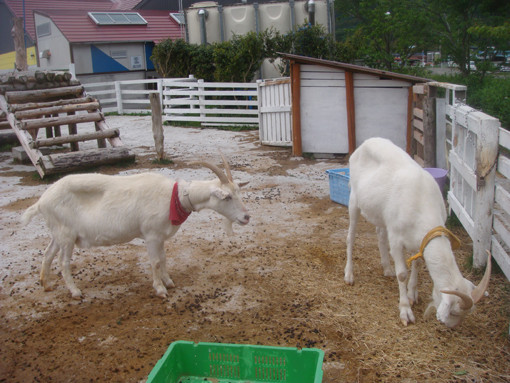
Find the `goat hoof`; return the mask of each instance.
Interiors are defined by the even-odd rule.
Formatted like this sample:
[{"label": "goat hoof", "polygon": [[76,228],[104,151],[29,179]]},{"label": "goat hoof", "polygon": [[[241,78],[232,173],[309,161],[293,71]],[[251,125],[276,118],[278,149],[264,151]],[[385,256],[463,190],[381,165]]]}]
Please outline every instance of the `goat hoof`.
[{"label": "goat hoof", "polygon": [[414,299],[409,298],[410,305],[412,306],[416,304],[418,304],[419,300],[417,297]]},{"label": "goat hoof", "polygon": [[347,285],[354,285],[354,278],[353,273],[349,273],[347,271],[344,277],[344,280]]},{"label": "goat hoof", "polygon": [[156,290],[156,296],[161,298],[164,299],[168,298],[167,291],[165,288],[161,288]]},{"label": "goat hoof", "polygon": [[82,299],[82,295],[81,292],[77,292],[79,293],[74,293],[72,294],[72,298],[76,300],[80,300]]},{"label": "goat hoof", "polygon": [[408,309],[401,311],[400,318],[403,325],[406,326],[410,323],[414,323],[415,321],[414,315],[409,307]]}]

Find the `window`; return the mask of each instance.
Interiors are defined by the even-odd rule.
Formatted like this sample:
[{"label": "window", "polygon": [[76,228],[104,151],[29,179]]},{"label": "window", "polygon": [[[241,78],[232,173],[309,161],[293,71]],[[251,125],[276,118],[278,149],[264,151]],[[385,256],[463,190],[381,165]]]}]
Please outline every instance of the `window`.
[{"label": "window", "polygon": [[50,22],[46,22],[46,23],[41,24],[36,27],[38,37],[42,37],[51,35],[51,29]]},{"label": "window", "polygon": [[115,59],[122,59],[127,58],[127,50],[111,50],[110,53],[110,57],[114,58]]},{"label": "window", "polygon": [[177,13],[170,13],[170,16],[180,25],[185,25],[185,21],[184,14],[181,12]]},{"label": "window", "polygon": [[101,25],[146,25],[147,21],[138,13],[134,12],[89,12],[88,15],[96,24]]}]

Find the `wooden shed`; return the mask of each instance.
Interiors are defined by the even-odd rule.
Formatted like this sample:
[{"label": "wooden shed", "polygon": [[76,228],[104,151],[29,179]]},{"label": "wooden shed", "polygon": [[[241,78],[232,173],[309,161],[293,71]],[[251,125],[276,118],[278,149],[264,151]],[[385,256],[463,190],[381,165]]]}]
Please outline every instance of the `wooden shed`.
[{"label": "wooden shed", "polygon": [[293,155],[299,155],[303,153],[342,154],[352,153],[366,138],[378,136],[390,139],[411,154],[413,107],[413,85],[430,81],[424,78],[373,69],[361,66],[289,54],[281,55],[290,62],[292,93],[292,117]]}]

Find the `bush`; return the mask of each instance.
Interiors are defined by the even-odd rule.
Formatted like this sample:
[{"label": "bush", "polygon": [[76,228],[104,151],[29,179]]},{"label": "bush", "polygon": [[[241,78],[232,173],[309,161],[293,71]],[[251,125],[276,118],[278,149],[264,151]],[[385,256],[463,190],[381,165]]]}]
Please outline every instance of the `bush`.
[{"label": "bush", "polygon": [[191,74],[206,81],[214,81],[214,68],[212,47],[203,45],[189,44],[182,39],[174,40],[168,39],[163,41],[155,46],[151,58],[159,75],[168,78],[180,78],[187,77]]},{"label": "bush", "polygon": [[466,76],[458,75],[450,76],[430,76],[438,81],[464,85],[467,85],[467,104],[474,108],[478,109],[489,115],[498,118],[505,129],[510,130],[510,77],[497,77],[486,75],[482,77],[476,74]]},{"label": "bush", "polygon": [[266,37],[266,33],[258,34],[254,32],[250,32],[242,36],[234,35],[231,40],[221,43],[217,43],[213,45],[213,55],[215,66],[215,72],[214,77],[216,81],[223,82],[249,82],[253,80],[257,72],[260,68],[265,57],[267,56],[264,41]]},{"label": "bush", "polygon": [[[206,81],[231,82],[247,82],[252,81],[266,58],[274,61],[278,56],[277,52],[294,54],[337,61],[351,62],[355,56],[355,50],[353,44],[336,42],[324,29],[321,25],[312,26],[308,24],[304,24],[295,31],[282,35],[273,29],[268,29],[261,33],[250,32],[243,36],[235,35],[228,41],[206,45],[190,44],[181,39],[173,41],[169,39],[161,42],[155,46],[151,58],[159,75],[163,77],[172,77],[176,78],[187,77],[191,74]],[[285,64],[279,68],[282,75],[289,74]]]}]

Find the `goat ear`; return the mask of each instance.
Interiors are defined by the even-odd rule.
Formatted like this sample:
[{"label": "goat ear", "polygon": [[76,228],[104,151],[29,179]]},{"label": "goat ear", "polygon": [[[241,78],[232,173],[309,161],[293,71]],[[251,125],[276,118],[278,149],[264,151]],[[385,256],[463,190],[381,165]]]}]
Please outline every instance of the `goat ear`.
[{"label": "goat ear", "polygon": [[245,182],[238,183],[238,186],[241,188],[247,185],[248,183],[249,185],[249,181]]},{"label": "goat ear", "polygon": [[221,200],[224,200],[231,196],[230,193],[229,193],[225,191],[220,188],[215,188],[212,192],[211,194]]}]

